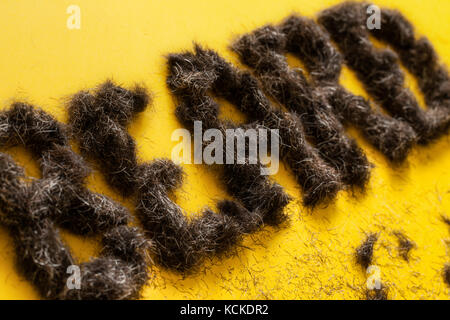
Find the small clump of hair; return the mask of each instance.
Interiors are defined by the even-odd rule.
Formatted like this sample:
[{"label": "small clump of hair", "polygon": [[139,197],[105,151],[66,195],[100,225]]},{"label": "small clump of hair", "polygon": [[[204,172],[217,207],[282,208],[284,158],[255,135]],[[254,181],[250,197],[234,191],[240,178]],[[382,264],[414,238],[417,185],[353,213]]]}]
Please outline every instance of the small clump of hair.
[{"label": "small clump of hair", "polygon": [[442,215],[441,217],[443,222],[447,224],[449,227],[450,225],[450,217],[449,217],[446,215]]},{"label": "small clump of hair", "polygon": [[357,263],[361,265],[364,269],[366,269],[371,265],[373,257],[373,252],[374,246],[376,242],[378,239],[378,234],[375,233],[371,233],[366,236],[366,238],[359,247],[358,246],[355,252],[356,258]]},{"label": "small clump of hair", "polygon": [[444,266],[443,273],[443,278],[445,283],[450,287],[450,263],[448,263]]},{"label": "small clump of hair", "polygon": [[380,288],[368,289],[367,288],[365,292],[366,298],[366,300],[388,300],[388,286],[387,288],[384,284],[380,284]]},{"label": "small clump of hair", "polygon": [[74,95],[68,103],[69,121],[73,134],[79,142],[81,153],[99,162],[101,170],[105,175],[109,184],[125,196],[129,196],[136,190],[135,181],[135,176],[138,164],[137,165],[136,147],[134,139],[130,136],[126,128],[135,115],[145,110],[151,99],[150,95],[144,87],[137,85],[131,90],[123,88],[108,80],[91,92],[87,91],[82,91]]},{"label": "small clump of hair", "polygon": [[404,260],[408,262],[409,260],[409,256],[410,252],[415,246],[414,242],[407,238],[403,233],[399,232],[394,232],[394,234],[397,238],[398,242],[398,248],[399,254]]}]

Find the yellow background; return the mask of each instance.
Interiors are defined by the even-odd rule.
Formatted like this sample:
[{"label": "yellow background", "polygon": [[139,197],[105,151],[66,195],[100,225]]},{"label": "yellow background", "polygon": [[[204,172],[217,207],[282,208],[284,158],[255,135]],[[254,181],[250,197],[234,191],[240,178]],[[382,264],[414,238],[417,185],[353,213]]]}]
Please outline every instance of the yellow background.
[{"label": "yellow background", "polygon": [[[406,163],[399,167],[393,167],[354,130],[350,128],[349,133],[356,138],[375,165],[367,193],[354,195],[341,191],[336,202],[328,207],[309,211],[300,205],[301,192],[285,165],[274,178],[295,198],[288,210],[291,216],[290,226],[280,230],[268,229],[245,240],[244,247],[233,257],[207,262],[199,274],[188,278],[153,267],[152,279],[143,291],[144,298],[153,299],[203,298],[218,299],[317,299],[362,298],[367,275],[354,261],[354,250],[364,238],[364,232],[380,232],[380,238],[375,247],[374,262],[381,269],[381,280],[388,285],[390,298],[448,299],[448,289],[442,279],[442,268],[449,259],[448,248],[449,229],[441,220],[441,215],[450,213],[450,144],[448,135],[429,147],[416,147]],[[170,157],[172,147],[177,143],[170,140],[172,130],[181,127],[174,115],[175,105],[165,85],[166,69],[164,55],[192,48],[192,40],[218,51],[232,62],[237,63],[237,57],[226,48],[234,37],[267,23],[276,23],[294,11],[310,16],[339,1],[283,0],[272,1],[236,0],[181,1],[161,0],[124,1],[110,0],[1,0],[0,6],[0,101],[3,109],[15,100],[25,100],[42,107],[62,121],[66,121],[64,102],[67,97],[79,90],[92,87],[110,77],[126,87],[141,81],[155,93],[154,105],[132,123],[130,131],[137,141],[141,161],[159,157]],[[445,63],[450,66],[450,1],[414,0],[383,1],[377,0],[377,4],[399,8],[413,21],[419,33],[429,37]],[[215,201],[227,197],[216,173],[205,165],[185,165],[186,182],[179,192],[177,202],[192,215],[206,205],[213,206]],[[33,287],[15,271],[13,242],[4,227],[0,227],[0,299],[39,299]],[[80,261],[85,261],[99,252],[98,239],[84,239],[62,232]],[[394,231],[401,231],[417,244],[408,263],[399,256]],[[124,201],[107,187],[101,174],[95,173],[90,177],[90,188],[108,194],[132,209],[132,203]],[[81,7],[81,30],[69,30],[66,26],[67,8],[71,3]],[[28,153],[20,149],[7,150],[27,169],[30,175],[40,175]],[[352,73],[345,69],[341,82],[354,92],[366,95]],[[223,114],[236,120],[244,118],[231,106],[224,104]],[[416,81],[408,76],[408,85],[418,94]],[[299,63],[290,57],[292,65]]]}]

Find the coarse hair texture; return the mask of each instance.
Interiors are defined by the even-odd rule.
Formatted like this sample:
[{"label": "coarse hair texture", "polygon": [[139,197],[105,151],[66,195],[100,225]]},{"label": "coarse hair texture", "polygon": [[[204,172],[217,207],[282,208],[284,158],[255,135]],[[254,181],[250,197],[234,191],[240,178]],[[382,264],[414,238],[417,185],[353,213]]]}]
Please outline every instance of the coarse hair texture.
[{"label": "coarse hair texture", "polygon": [[339,82],[343,61],[342,55],[335,48],[326,32],[312,19],[296,15],[292,15],[283,21],[278,28],[286,37],[285,51],[291,53],[300,59],[309,73],[311,80],[318,91],[328,102],[332,107],[335,114],[343,124],[351,124],[358,128],[369,142],[391,161],[397,163],[404,161],[415,142],[417,138],[414,131],[409,124],[378,112],[372,108],[369,101],[360,96],[356,96],[342,86]]},{"label": "coarse hair texture", "polygon": [[[232,45],[232,49],[238,53],[242,62],[254,69],[255,74],[261,82],[266,92],[289,110],[297,114],[303,125],[306,138],[313,142],[320,155],[329,165],[335,169],[344,184],[364,188],[370,177],[370,171],[371,165],[360,147],[356,144],[355,140],[347,136],[342,125],[322,92],[309,83],[301,69],[291,69],[284,54],[286,49],[286,35],[274,26],[267,25],[248,34],[242,36]],[[319,172],[318,167],[310,173]]]},{"label": "coarse hair texture", "polygon": [[[218,104],[207,94],[210,92],[231,102],[247,115],[254,122],[245,125],[245,127],[278,129],[281,142],[280,154],[290,166],[304,192],[303,201],[306,206],[312,206],[333,198],[341,186],[339,177],[335,170],[324,163],[315,150],[307,143],[300,119],[294,114],[275,109],[261,91],[256,80],[247,72],[239,71],[213,51],[204,49],[196,44],[194,53],[189,52],[170,56],[169,61],[170,75],[168,81],[169,86],[181,102],[176,110],[179,118],[186,126],[191,126],[194,121],[199,120],[211,127],[221,129],[238,127],[230,123],[223,123],[218,120]],[[267,205],[268,199],[276,204],[280,203],[284,205],[286,197],[281,192],[278,185],[269,186],[266,178],[261,176],[259,165],[235,165],[225,164],[224,168],[229,190],[246,205],[248,210],[269,211],[278,210],[273,204]],[[274,188],[278,189],[276,193],[269,190]],[[275,199],[277,195],[280,200]]]},{"label": "coarse hair texture", "polygon": [[262,128],[279,129],[279,137],[281,141],[280,155],[288,163],[298,182],[302,187],[304,193],[303,202],[306,206],[312,206],[333,199],[342,186],[337,172],[320,158],[319,154],[308,142],[305,135],[301,119],[296,113],[288,112],[275,108],[261,90],[258,81],[248,72],[240,71],[222,58],[215,51],[202,51],[198,50],[197,55],[207,55],[215,63],[219,76],[212,89],[216,95],[226,99],[231,102]]},{"label": "coarse hair texture", "polygon": [[35,206],[38,202],[34,200],[40,193],[36,185],[27,186],[24,181],[24,170],[14,162],[9,155],[0,152],[0,223],[7,227],[12,237],[16,252],[16,265],[24,276],[33,283],[43,297],[52,299],[56,298],[65,285],[66,273],[66,268],[70,265],[74,264],[74,260],[61,241],[52,221],[48,217],[46,206],[41,210]]},{"label": "coarse hair texture", "polygon": [[[86,188],[85,181],[90,172],[83,159],[72,150],[69,144],[65,127],[49,114],[40,109],[24,103],[14,103],[10,108],[0,112],[0,143],[5,147],[21,146],[31,151],[34,157],[39,163],[43,178],[32,182],[35,186],[36,195],[32,200],[37,199],[36,210],[46,211],[53,221],[75,233],[85,235],[100,232],[119,225],[126,224],[129,219],[128,211],[122,206],[105,196],[92,192]],[[16,223],[20,224],[21,215],[15,215],[11,212],[10,219],[17,219]],[[4,207],[0,209],[10,212],[11,208]]]},{"label": "coarse hair texture", "polygon": [[[437,108],[429,106],[427,110],[422,110],[412,92],[404,86],[404,74],[397,63],[399,58],[391,49],[378,49],[370,42],[369,33],[366,27],[366,19],[365,10],[367,3],[345,2],[334,7],[327,9],[320,13],[318,20],[320,24],[324,26],[345,57],[346,62],[356,73],[368,92],[395,118],[406,121],[415,131],[418,137],[418,143],[426,144],[448,131],[450,119],[450,114],[447,108]],[[403,39],[404,35],[396,33],[397,27],[388,31],[386,26],[382,26],[383,31],[377,35],[388,34],[391,39]],[[410,50],[412,54],[417,55]]]},{"label": "coarse hair texture", "polygon": [[427,105],[432,108],[450,109],[450,80],[446,65],[440,63],[438,55],[429,40],[425,37],[416,38],[414,27],[402,13],[396,10],[381,8],[381,24],[382,28],[370,30],[371,34],[376,38],[388,44],[397,52],[402,63],[416,78],[419,86],[424,95]]},{"label": "coarse hair texture", "polygon": [[394,232],[394,234],[397,238],[398,242],[398,248],[399,254],[404,260],[408,262],[409,260],[409,256],[410,252],[415,246],[416,245],[401,232]]},{"label": "coarse hair texture", "polygon": [[442,221],[448,225],[449,227],[450,225],[450,217],[446,216],[447,215],[442,215],[441,217]]},{"label": "coarse hair texture", "polygon": [[22,274],[33,283],[43,297],[49,299],[129,299],[138,297],[141,288],[147,280],[148,259],[146,255],[147,241],[136,229],[124,225],[114,226],[103,235],[103,249],[100,257],[81,265],[81,290],[69,290],[66,284],[69,276],[67,272],[69,266],[76,265],[76,261],[72,256],[69,249],[62,241],[49,212],[53,210],[50,206],[42,189],[41,183],[45,183],[45,179],[35,180],[28,184],[24,181],[23,169],[16,164],[10,156],[0,152],[0,206],[1,210],[0,223],[8,227],[15,244],[17,265]]},{"label": "coarse hair texture", "polygon": [[172,192],[182,184],[183,173],[181,167],[166,159],[157,159],[149,163],[143,164],[140,168],[138,183],[138,200],[137,213],[146,233],[154,245],[153,252],[158,263],[163,266],[180,272],[187,273],[193,272],[204,259],[214,255],[219,256],[224,254],[241,241],[243,235],[254,232],[263,224],[263,217],[257,212],[252,213],[234,201],[226,200],[218,202],[218,214],[207,208],[193,218],[187,218],[180,207],[169,198]]},{"label": "coarse hair texture", "polygon": [[39,158],[47,151],[51,150],[55,146],[68,146],[68,138],[65,126],[58,122],[49,114],[40,109],[36,108],[28,104],[20,102],[15,102],[8,109],[0,111],[0,145],[8,147],[21,146],[32,152],[33,156]]},{"label": "coarse hair texture", "polygon": [[[234,201],[223,201],[218,203],[219,214],[206,209],[194,219],[188,219],[180,207],[170,199],[169,194],[181,185],[182,169],[169,160],[161,159],[141,164],[137,164],[135,141],[127,132],[126,126],[131,120],[134,113],[142,111],[147,103],[149,97],[141,87],[132,92],[116,86],[108,80],[93,93],[78,93],[72,100],[69,107],[71,123],[75,137],[79,139],[85,154],[99,161],[109,177],[108,182],[126,189],[121,193],[136,194],[137,215],[147,236],[152,240],[151,252],[155,257],[156,262],[165,267],[181,272],[193,272],[206,257],[223,254],[241,240],[243,234],[254,232],[263,223],[259,212],[251,213]],[[107,147],[103,143],[111,143]]]},{"label": "coarse hair texture", "polygon": [[130,91],[114,84],[110,79],[91,91],[81,91],[74,95],[68,103],[69,121],[73,134],[79,142],[82,153],[100,163],[100,169],[104,174],[109,184],[124,196],[130,196],[136,190],[135,181],[137,166],[136,146],[134,140],[129,134],[126,128],[135,115],[145,110],[151,99],[150,95],[143,86],[137,85]]},{"label": "coarse hair texture", "polygon": [[368,289],[367,288],[365,292],[366,294],[366,300],[388,300],[388,287],[383,284],[382,283],[380,288]]},{"label": "coarse hair texture", "polygon": [[[42,179],[26,178],[22,167],[18,166],[9,155],[0,152],[0,223],[8,228],[14,240],[16,251],[17,266],[25,277],[32,282],[44,298],[53,299],[77,298],[82,299],[102,298],[109,299],[125,299],[137,297],[142,286],[147,281],[147,268],[148,260],[143,248],[148,242],[139,234],[137,229],[131,229],[125,225],[130,219],[128,211],[107,197],[90,192],[85,186],[84,180],[89,172],[84,162],[70,148],[64,127],[50,115],[41,110],[22,103],[15,103],[11,108],[0,113],[0,137],[4,146],[22,145],[31,151],[40,163],[42,174]],[[68,248],[61,240],[55,224],[59,225],[79,234],[96,235],[105,232],[103,240],[104,248],[101,257],[83,265],[81,269],[82,286],[81,290],[68,290],[66,283],[68,277],[67,268],[76,263]],[[94,271],[90,277],[89,269]],[[125,255],[120,252],[127,251]]]},{"label": "coarse hair texture", "polygon": [[[218,65],[211,59],[213,54],[211,51],[206,51],[196,45],[196,54],[189,52],[178,54],[169,54],[168,59],[169,75],[167,79],[168,86],[179,102],[175,113],[182,124],[192,130],[195,121],[201,121],[203,130],[213,128],[221,130],[224,140],[226,128],[238,128],[234,125],[220,121],[218,114],[218,105],[208,93],[214,88],[214,83],[219,80],[220,74],[217,69]],[[223,164],[223,181],[230,193],[241,202],[248,211],[262,213],[264,223],[271,225],[280,225],[287,217],[283,212],[284,207],[289,203],[290,198],[279,184],[271,182],[267,176],[261,175],[261,163],[251,164],[247,158],[245,164],[237,164],[235,160],[232,164]],[[226,158],[227,148],[223,148],[224,156]]]},{"label": "coarse hair texture", "polygon": [[150,259],[147,253],[151,245],[138,228],[123,225],[112,229],[104,234],[102,238],[102,249],[99,257],[91,260],[80,265],[81,277],[80,289],[68,290],[67,286],[58,298],[64,299],[79,300],[122,300],[135,299],[139,298],[141,289],[148,280],[148,268]]},{"label": "coarse hair texture", "polygon": [[444,266],[443,273],[443,278],[446,284],[450,287],[450,263],[448,263]]},{"label": "coarse hair texture", "polygon": [[364,269],[366,269],[371,265],[373,256],[373,251],[374,245],[378,239],[378,234],[374,233],[369,233],[366,237],[366,239],[362,242],[360,246],[356,248],[355,254],[357,263],[361,265]]}]

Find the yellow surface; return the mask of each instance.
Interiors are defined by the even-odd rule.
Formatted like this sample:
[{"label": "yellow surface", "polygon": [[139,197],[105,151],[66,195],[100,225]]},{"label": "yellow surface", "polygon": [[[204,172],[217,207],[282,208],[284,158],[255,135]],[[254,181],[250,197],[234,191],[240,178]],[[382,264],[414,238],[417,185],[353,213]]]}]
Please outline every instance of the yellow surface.
[{"label": "yellow surface", "polygon": [[[291,216],[291,223],[282,230],[267,229],[252,237],[248,237],[236,256],[206,263],[200,274],[186,278],[154,267],[152,280],[143,292],[144,298],[155,299],[202,298],[289,299],[358,299],[362,297],[367,275],[354,261],[354,250],[364,238],[364,232],[380,232],[380,239],[375,247],[374,262],[381,270],[381,280],[388,285],[390,298],[449,299],[448,289],[442,281],[441,271],[445,263],[450,260],[446,239],[450,237],[449,231],[440,218],[442,214],[450,214],[450,144],[448,136],[427,148],[417,147],[404,165],[394,168],[354,130],[350,129],[375,165],[367,193],[354,195],[342,191],[334,204],[310,212],[300,205],[301,192],[285,165],[275,178],[295,198],[288,209]],[[166,71],[164,54],[192,48],[192,40],[214,49],[236,64],[238,59],[226,48],[234,37],[269,22],[276,23],[294,11],[310,16],[339,1],[282,0],[272,1],[241,0],[177,1],[58,0],[1,0],[0,5],[0,101],[3,109],[14,100],[25,100],[40,106],[65,122],[64,98],[80,89],[92,87],[109,77],[126,86],[139,82],[146,84],[156,94],[153,108],[140,115],[130,127],[130,132],[136,138],[142,162],[157,157],[170,157],[171,149],[176,143],[170,140],[172,130],[181,127],[174,115],[175,105],[165,85]],[[450,1],[425,0],[380,1],[376,4],[399,8],[413,21],[419,33],[429,36],[445,64],[450,65]],[[178,193],[177,202],[189,212],[198,212],[201,208],[227,196],[214,171],[203,165],[184,165],[187,176],[185,185]],[[15,271],[12,241],[5,228],[0,228],[0,299],[39,299],[34,288]],[[84,239],[62,232],[77,256],[84,261],[98,253],[98,239]],[[394,231],[401,231],[416,243],[409,264],[399,257]],[[67,8],[71,3],[81,7],[81,30],[69,30],[66,26]],[[91,177],[90,187],[111,196],[131,207],[108,188],[100,174],[96,173]],[[27,152],[20,150],[8,150],[35,176],[40,175]],[[346,69],[342,76],[342,83],[353,92],[366,95],[352,73]],[[234,119],[243,118],[228,104],[223,112]],[[408,83],[417,93],[415,80],[408,78]]]}]

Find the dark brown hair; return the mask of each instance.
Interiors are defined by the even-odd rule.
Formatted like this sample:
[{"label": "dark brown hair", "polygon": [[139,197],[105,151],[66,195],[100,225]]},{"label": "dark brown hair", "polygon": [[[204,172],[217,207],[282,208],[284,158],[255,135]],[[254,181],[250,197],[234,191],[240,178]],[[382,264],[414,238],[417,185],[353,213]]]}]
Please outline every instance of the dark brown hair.
[{"label": "dark brown hair", "polygon": [[[68,144],[68,139],[64,126],[48,114],[27,104],[15,103],[11,108],[0,113],[0,139],[5,146],[21,145],[30,150],[40,163],[42,174],[42,179],[25,178],[23,169],[8,155],[0,152],[0,223],[8,227],[16,248],[17,265],[26,278],[34,284],[43,297],[53,299],[125,299],[138,297],[141,287],[147,280],[148,261],[144,250],[148,243],[136,229],[125,226],[130,219],[128,211],[119,204],[104,196],[93,193],[85,187],[85,179],[89,171],[82,159],[74,153]],[[55,224],[84,235],[95,235],[103,233],[103,249],[100,257],[81,265],[81,290],[69,290],[66,283],[68,277],[67,268],[76,263],[69,250],[60,238]]]},{"label": "dark brown hair", "polygon": [[[343,182],[348,185],[364,187],[369,178],[370,165],[364,153],[357,145],[355,141],[346,135],[340,122],[335,116],[331,107],[320,92],[311,86],[300,69],[295,70],[290,68],[284,55],[286,44],[286,36],[278,28],[268,25],[239,38],[232,47],[239,55],[242,62],[253,68],[255,73],[262,84],[266,92],[289,110],[297,115],[301,121],[304,129],[306,138],[313,142],[323,160],[336,170]],[[317,167],[310,171],[312,176],[321,169]],[[310,166],[315,166],[316,161]]]},{"label": "dark brown hair", "polygon": [[[287,161],[302,187],[304,192],[304,205],[312,206],[334,197],[340,187],[340,180],[335,170],[324,163],[313,148],[307,143],[300,120],[295,114],[283,112],[272,107],[267,99],[261,91],[255,79],[248,72],[240,72],[228,63],[212,50],[205,50],[196,44],[194,53],[174,54],[169,56],[169,66],[170,74],[168,80],[169,86],[180,102],[177,111],[178,118],[187,126],[191,128],[194,121],[199,120],[213,128],[237,127],[233,124],[220,122],[218,118],[218,104],[207,94],[210,92],[231,102],[248,115],[254,122],[247,124],[248,127],[263,127],[273,129],[278,129],[281,140],[281,147],[280,154]],[[258,209],[266,214],[271,215],[279,211],[286,203],[287,196],[283,194],[280,186],[268,182],[266,177],[260,175],[259,165],[234,165],[228,164],[224,167],[228,189],[250,210]]]},{"label": "dark brown hair", "polygon": [[[437,67],[435,58],[431,54],[429,43],[423,40],[416,42],[411,34],[411,30],[404,19],[400,20],[398,16],[393,16],[391,11],[383,11],[382,20],[386,25],[382,25],[380,30],[372,31],[373,35],[392,44],[394,48],[401,49],[400,54],[403,58],[405,64],[417,77],[426,76],[418,81],[429,103],[428,110],[421,109],[416,99],[410,90],[404,87],[404,75],[398,64],[398,55],[389,49],[377,49],[369,40],[369,31],[366,27],[366,19],[365,10],[368,4],[352,2],[345,2],[320,13],[318,21],[324,26],[343,53],[347,64],[354,70],[368,92],[394,117],[407,122],[416,132],[419,143],[425,144],[447,132],[449,127],[450,119],[449,107],[436,107],[447,100],[448,90],[448,82],[442,68]],[[426,69],[428,73],[432,68],[440,70],[432,77],[423,73]]]},{"label": "dark brown hair", "polygon": [[339,79],[342,68],[343,60],[342,56],[332,44],[328,35],[322,27],[309,18],[293,15],[282,22],[279,28],[286,36],[286,52],[292,53],[302,61],[309,73],[311,80],[319,94],[324,96],[332,108],[337,118],[344,124],[351,124],[361,130],[367,140],[390,160],[394,162],[404,161],[415,142],[416,138],[415,132],[406,122],[395,119],[378,112],[370,105],[369,101],[360,96],[356,96],[339,84]]}]

